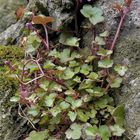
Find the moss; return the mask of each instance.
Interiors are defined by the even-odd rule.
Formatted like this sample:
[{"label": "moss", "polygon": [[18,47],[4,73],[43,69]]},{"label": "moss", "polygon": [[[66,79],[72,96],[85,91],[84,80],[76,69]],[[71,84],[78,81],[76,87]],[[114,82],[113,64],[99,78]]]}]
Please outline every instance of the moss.
[{"label": "moss", "polygon": [[9,68],[5,65],[3,65],[5,60],[10,61],[13,63],[20,61],[24,58],[24,52],[22,49],[22,48],[15,46],[0,46],[0,123],[1,121],[0,126],[1,130],[0,131],[0,139],[3,140],[17,140],[22,135],[20,134],[25,134],[28,128],[28,127],[26,124],[26,120],[22,120],[19,116],[18,118],[17,106],[18,108],[17,104],[10,102],[10,98],[18,91],[19,84],[18,80],[15,80],[15,78],[10,77],[10,72],[8,75]]},{"label": "moss", "polygon": [[26,120],[22,120],[18,115],[17,110],[17,104],[10,102],[10,98],[15,94],[16,90],[17,92],[18,82],[14,80],[16,79],[11,78],[6,75],[1,75],[0,73],[0,104],[1,102],[0,111],[0,129],[1,127],[0,134],[0,140],[18,140],[21,135],[26,133],[27,128],[25,124],[26,124]]},{"label": "moss", "polygon": [[17,88],[18,84],[18,81],[13,78],[0,74],[0,93],[3,93],[9,90],[12,90],[10,91],[15,92]]},{"label": "moss", "polygon": [[22,48],[15,46],[0,46],[0,65],[2,65],[4,61],[13,61],[17,60],[17,61],[22,59],[24,56],[24,52]]},{"label": "moss", "polygon": [[9,69],[6,65],[2,65],[4,64],[4,61],[16,62],[21,60],[22,58],[23,60],[24,55],[24,51],[20,48],[16,46],[0,46],[0,100],[3,99],[3,98],[7,92],[10,92],[11,95],[16,92],[18,85],[18,81],[11,77],[10,77],[8,73]]},{"label": "moss", "polygon": [[9,71],[9,69],[6,65],[2,65],[4,64],[4,61],[8,61],[15,62],[21,60],[24,56],[23,50],[21,48],[14,46],[0,46],[0,100],[3,99],[4,95],[8,92],[10,92],[11,95],[16,92],[18,85],[18,81],[8,75],[7,71]]}]

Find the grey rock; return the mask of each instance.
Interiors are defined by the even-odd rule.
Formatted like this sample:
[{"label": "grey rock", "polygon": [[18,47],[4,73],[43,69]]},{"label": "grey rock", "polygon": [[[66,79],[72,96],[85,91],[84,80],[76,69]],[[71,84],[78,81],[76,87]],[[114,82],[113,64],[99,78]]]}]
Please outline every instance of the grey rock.
[{"label": "grey rock", "polygon": [[138,127],[136,133],[136,138],[135,136],[134,140],[140,140],[140,127]]},{"label": "grey rock", "polygon": [[120,102],[125,103],[125,125],[126,131],[127,129],[126,136],[130,139],[134,140],[132,139],[140,140],[138,128],[140,127],[140,79],[140,31],[140,17],[138,16],[140,13],[139,6],[140,8],[140,2],[139,0],[135,0],[133,1],[132,2],[131,11],[126,18],[124,25],[122,29],[123,29],[116,45],[114,56],[115,63],[126,64],[128,65],[128,71],[124,78],[123,85],[120,92],[119,98]]},{"label": "grey rock", "polygon": [[1,38],[0,39],[0,44],[7,45],[9,41],[9,40],[13,41],[19,37],[21,29],[25,28],[24,27],[25,21],[18,21],[18,22],[12,25],[3,32],[0,34]]},{"label": "grey rock", "polygon": [[[73,2],[70,0],[37,0],[37,2],[39,6],[41,5],[42,5],[41,8],[44,7],[46,9],[46,13],[43,14],[47,14],[45,15],[50,14],[48,15],[52,17],[56,20],[52,23],[52,28],[56,29],[61,25],[67,20],[71,20],[72,17],[71,12],[75,9],[71,9],[73,8]],[[40,7],[38,7],[40,9],[41,11]]]},{"label": "grey rock", "polygon": [[26,134],[28,126],[27,125],[27,120],[22,118],[18,116],[17,109],[17,105],[10,102],[10,99],[13,95],[15,91],[15,87],[14,82],[13,82],[6,77],[6,76],[4,77],[0,75],[0,140],[18,140],[21,136],[21,135],[25,133]]},{"label": "grey rock", "polygon": [[15,12],[18,7],[20,7],[25,6],[26,2],[27,1],[20,0],[14,1],[16,0],[7,0],[9,1],[0,0],[0,20],[1,18],[0,23],[0,33],[4,31],[6,29],[11,25],[17,22]]},{"label": "grey rock", "polygon": [[[12,24],[8,27],[2,32],[0,34],[1,38],[0,39],[0,44],[3,45],[8,45],[10,41],[11,42],[14,41],[18,39],[19,39],[20,36],[22,36],[22,32],[21,32],[24,27],[25,27],[25,23],[30,19],[28,19],[29,17],[25,15],[26,16],[22,16],[24,17],[22,18],[14,23],[15,24]],[[27,12],[31,11],[31,9],[35,7],[35,3],[34,1],[30,1],[25,10],[25,12]],[[17,40],[16,42],[18,42]]]},{"label": "grey rock", "polygon": [[[117,64],[123,64],[128,65],[129,70],[127,72],[124,78],[122,87],[121,88],[119,92],[119,96],[117,93],[115,98],[118,103],[125,103],[125,122],[126,134],[126,138],[133,140],[139,140],[140,138],[140,132],[138,128],[140,127],[140,15],[140,1],[138,0],[133,0],[132,2],[131,9],[130,13],[127,16],[123,25],[120,36],[115,47],[114,57],[114,62]],[[118,24],[119,18],[120,18],[118,13],[112,9],[112,5],[114,2],[114,0],[100,0],[102,1],[97,1],[96,6],[97,6],[101,7],[104,12],[105,20],[106,18],[105,23],[104,23],[98,27],[101,29],[105,29],[109,30],[111,34],[111,39],[114,34],[115,34]],[[84,35],[83,40],[83,44],[82,42],[83,47],[90,47],[92,41],[90,36],[95,37],[91,34],[91,30]],[[120,1],[116,1],[116,2],[120,2],[123,0],[118,0]],[[101,30],[97,31],[98,32]]]}]

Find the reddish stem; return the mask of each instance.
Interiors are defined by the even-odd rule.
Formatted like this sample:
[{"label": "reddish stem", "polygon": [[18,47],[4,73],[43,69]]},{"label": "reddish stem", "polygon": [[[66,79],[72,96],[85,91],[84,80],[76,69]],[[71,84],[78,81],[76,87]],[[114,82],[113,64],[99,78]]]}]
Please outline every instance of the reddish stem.
[{"label": "reddish stem", "polygon": [[[37,30],[33,27],[32,28],[32,24],[31,27],[29,29],[34,32],[36,33],[36,34],[40,39],[47,50],[48,50],[48,43],[42,38]],[[46,30],[48,29],[45,29],[47,27],[44,28],[45,30],[45,34],[49,35],[48,34]]]},{"label": "reddish stem", "polygon": [[113,50],[115,46],[115,44],[120,33],[121,28],[124,20],[126,16],[129,11],[129,7],[125,7],[125,9],[123,11],[123,15],[121,17],[120,23],[119,24],[114,38],[112,44],[110,48],[110,50]]},{"label": "reddish stem", "polygon": [[46,39],[45,41],[47,50],[49,50],[49,42],[48,37],[48,33],[47,29],[45,25],[43,25],[45,31]]},{"label": "reddish stem", "polygon": [[67,90],[68,88],[63,82],[58,79],[53,78],[46,75],[44,75],[45,78],[50,81],[53,81],[58,84],[66,88]]}]

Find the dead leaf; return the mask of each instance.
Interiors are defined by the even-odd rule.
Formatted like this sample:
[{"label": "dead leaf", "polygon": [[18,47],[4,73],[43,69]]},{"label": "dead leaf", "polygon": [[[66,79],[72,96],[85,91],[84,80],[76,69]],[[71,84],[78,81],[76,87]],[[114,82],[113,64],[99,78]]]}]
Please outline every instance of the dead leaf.
[{"label": "dead leaf", "polygon": [[25,9],[24,7],[19,7],[15,12],[17,20],[18,20],[23,17]]},{"label": "dead leaf", "polygon": [[41,24],[45,25],[54,21],[54,19],[52,17],[48,16],[48,17],[41,15],[37,16],[33,16],[32,21],[34,24]]},{"label": "dead leaf", "polygon": [[114,3],[113,6],[114,9],[116,9],[121,12],[122,10],[122,6],[118,3]]}]

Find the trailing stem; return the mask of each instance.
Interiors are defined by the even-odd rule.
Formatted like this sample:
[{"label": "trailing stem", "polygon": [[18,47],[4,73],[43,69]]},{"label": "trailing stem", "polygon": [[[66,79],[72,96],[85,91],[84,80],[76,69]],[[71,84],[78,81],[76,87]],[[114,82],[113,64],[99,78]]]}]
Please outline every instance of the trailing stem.
[{"label": "trailing stem", "polygon": [[110,49],[111,50],[113,50],[115,46],[117,40],[119,36],[122,25],[126,16],[129,11],[130,7],[124,7],[122,13],[122,14],[118,27],[115,35],[111,46]]}]

